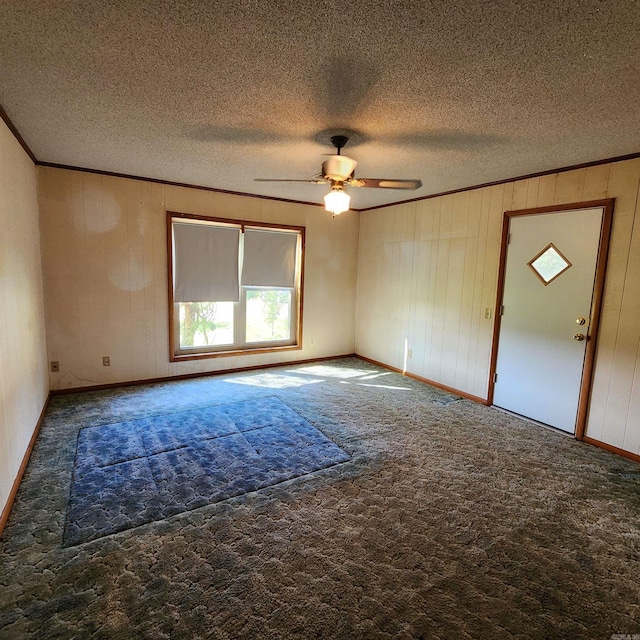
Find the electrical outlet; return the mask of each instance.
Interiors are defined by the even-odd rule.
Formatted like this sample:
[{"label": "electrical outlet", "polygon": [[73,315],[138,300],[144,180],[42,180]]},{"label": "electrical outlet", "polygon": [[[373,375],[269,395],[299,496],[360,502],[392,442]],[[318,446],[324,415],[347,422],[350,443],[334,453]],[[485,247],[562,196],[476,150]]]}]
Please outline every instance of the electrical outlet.
[{"label": "electrical outlet", "polygon": [[102,360],[103,362],[103,366],[107,367],[110,366],[110,356],[103,356]]},{"label": "electrical outlet", "polygon": [[315,339],[313,338],[310,339],[310,344],[313,345],[315,344]]},{"label": "electrical outlet", "polygon": [[491,319],[492,317],[492,309],[490,308],[486,308],[485,311],[485,319]]},{"label": "electrical outlet", "polygon": [[407,351],[407,358],[412,358],[412,350],[410,349],[408,350]]},{"label": "electrical outlet", "polygon": [[50,368],[51,372],[59,372],[59,361],[51,361],[50,364]]}]

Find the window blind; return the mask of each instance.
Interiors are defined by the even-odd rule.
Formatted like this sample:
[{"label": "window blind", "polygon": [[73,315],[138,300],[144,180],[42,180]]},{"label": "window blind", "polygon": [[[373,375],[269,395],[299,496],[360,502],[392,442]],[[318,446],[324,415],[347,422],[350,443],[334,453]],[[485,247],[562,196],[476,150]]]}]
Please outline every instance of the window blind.
[{"label": "window blind", "polygon": [[174,302],[218,302],[239,300],[239,249],[240,229],[231,227],[173,222],[174,261]]},{"label": "window blind", "polygon": [[299,233],[271,231],[253,229],[245,229],[242,277],[242,284],[246,286],[266,286],[291,288],[295,286],[296,251]]}]

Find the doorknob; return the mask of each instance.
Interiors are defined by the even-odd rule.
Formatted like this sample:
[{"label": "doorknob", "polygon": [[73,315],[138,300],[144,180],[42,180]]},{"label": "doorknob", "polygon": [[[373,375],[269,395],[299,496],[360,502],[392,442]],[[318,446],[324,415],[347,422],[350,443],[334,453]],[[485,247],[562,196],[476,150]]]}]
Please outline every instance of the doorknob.
[{"label": "doorknob", "polygon": [[573,336],[573,340],[578,341],[584,341],[585,339],[585,335],[581,333],[578,333]]}]

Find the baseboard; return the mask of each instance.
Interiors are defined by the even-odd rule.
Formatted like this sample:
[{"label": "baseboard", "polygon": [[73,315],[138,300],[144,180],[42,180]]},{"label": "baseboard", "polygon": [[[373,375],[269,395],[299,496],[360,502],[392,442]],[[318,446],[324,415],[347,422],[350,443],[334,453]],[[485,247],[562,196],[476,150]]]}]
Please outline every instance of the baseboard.
[{"label": "baseboard", "polygon": [[163,382],[191,379],[210,376],[223,375],[262,369],[319,362],[352,357],[356,357],[355,353],[345,354],[298,360],[249,366],[219,370],[176,375],[170,376],[118,382],[65,389],[51,390],[50,394],[53,396],[95,391]]},{"label": "baseboard", "polygon": [[631,452],[600,441],[587,436],[583,436],[581,440],[584,442],[616,454],[638,463],[640,463],[640,455]]},{"label": "baseboard", "polygon": [[481,404],[485,405],[489,404],[487,400],[467,393],[462,391],[422,377],[402,370],[392,366],[369,358],[356,353],[355,356],[362,360],[395,372],[410,378],[430,385],[443,390],[450,392],[454,394]]},{"label": "baseboard", "polygon": [[11,512],[21,481],[23,477],[36,441],[43,423],[45,414],[51,397],[51,393],[49,393],[46,399],[35,427],[14,482],[6,503],[0,516],[0,535],[1,537]]}]

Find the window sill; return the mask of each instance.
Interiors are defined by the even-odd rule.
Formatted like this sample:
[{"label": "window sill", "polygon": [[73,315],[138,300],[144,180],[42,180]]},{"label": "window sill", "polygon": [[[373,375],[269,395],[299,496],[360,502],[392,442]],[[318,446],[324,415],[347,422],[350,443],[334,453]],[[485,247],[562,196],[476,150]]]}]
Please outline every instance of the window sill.
[{"label": "window sill", "polygon": [[252,355],[267,353],[298,350],[302,350],[302,346],[299,344],[292,345],[272,346],[266,347],[238,349],[225,351],[212,351],[174,354],[170,357],[170,361],[173,362],[213,358]]}]

